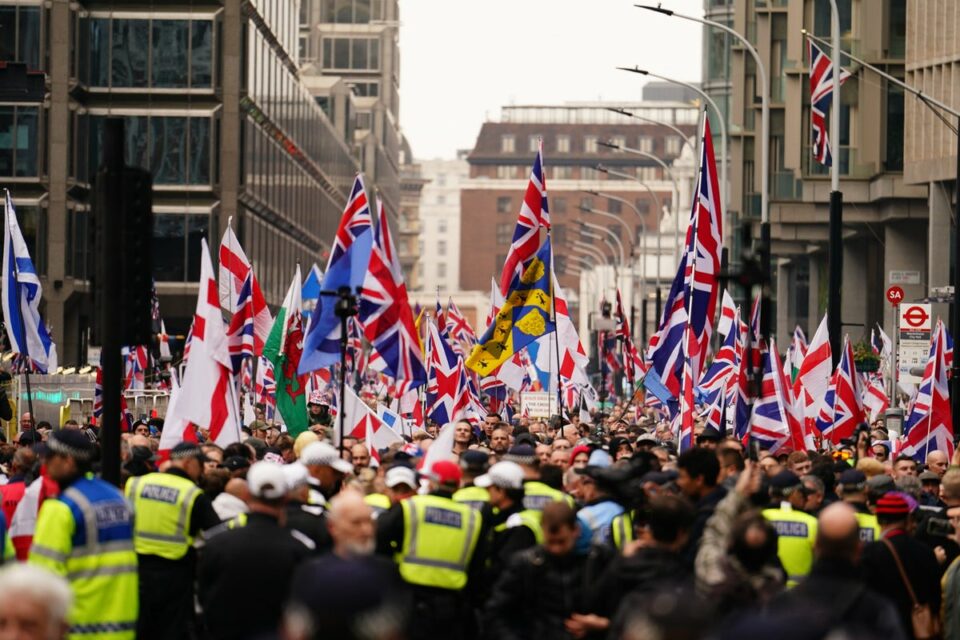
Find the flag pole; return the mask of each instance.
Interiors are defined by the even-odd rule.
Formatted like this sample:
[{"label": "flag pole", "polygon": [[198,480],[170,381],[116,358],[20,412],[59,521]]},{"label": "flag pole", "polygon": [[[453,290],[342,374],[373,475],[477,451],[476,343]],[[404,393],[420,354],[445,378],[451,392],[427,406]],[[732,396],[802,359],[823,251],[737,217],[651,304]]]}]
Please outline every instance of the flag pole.
[{"label": "flag pole", "polygon": [[[25,343],[27,340],[23,313],[21,289],[21,284],[19,280],[19,272],[15,258],[12,262],[14,273],[14,283],[16,291],[18,320],[21,335]],[[28,347],[26,357],[27,366],[24,372],[24,376],[27,393],[28,409],[30,414],[31,426],[35,425],[36,421],[34,413],[30,380],[30,372],[33,366]],[[12,244],[12,237],[9,230],[9,217],[11,214],[8,204],[11,200],[9,190],[5,188],[5,226],[6,234],[9,238],[11,252],[13,249]]]},{"label": "flag pole", "polygon": [[550,289],[552,313],[554,326],[553,338],[556,360],[556,381],[557,403],[557,411],[561,418],[564,409],[560,373],[561,364],[560,355],[558,325],[558,320],[556,308],[556,277],[554,267],[554,260],[550,229],[548,228],[547,235],[547,239],[550,244],[550,256],[551,266]]}]

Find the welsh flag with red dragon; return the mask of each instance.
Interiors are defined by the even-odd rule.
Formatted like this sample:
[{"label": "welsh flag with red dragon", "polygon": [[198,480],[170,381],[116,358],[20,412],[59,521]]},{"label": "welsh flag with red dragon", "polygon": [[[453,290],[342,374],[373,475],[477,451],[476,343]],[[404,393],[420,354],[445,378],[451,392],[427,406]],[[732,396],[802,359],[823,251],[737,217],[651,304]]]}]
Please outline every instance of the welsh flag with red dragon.
[{"label": "welsh flag with red dragon", "polygon": [[273,363],[276,386],[276,406],[291,436],[295,437],[308,428],[306,400],[306,386],[309,374],[297,376],[297,371],[303,351],[303,329],[300,269],[298,265],[289,289],[264,347],[263,355]]}]

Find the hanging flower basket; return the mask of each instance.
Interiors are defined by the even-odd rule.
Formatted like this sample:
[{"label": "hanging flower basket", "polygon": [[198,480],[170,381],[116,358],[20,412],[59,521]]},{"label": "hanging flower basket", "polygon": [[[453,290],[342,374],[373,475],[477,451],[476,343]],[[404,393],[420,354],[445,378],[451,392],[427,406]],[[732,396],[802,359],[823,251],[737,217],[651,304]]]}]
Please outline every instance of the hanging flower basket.
[{"label": "hanging flower basket", "polygon": [[868,373],[877,372],[880,368],[880,359],[869,344],[863,342],[855,343],[853,348],[854,354],[854,361],[857,371],[863,373]]}]

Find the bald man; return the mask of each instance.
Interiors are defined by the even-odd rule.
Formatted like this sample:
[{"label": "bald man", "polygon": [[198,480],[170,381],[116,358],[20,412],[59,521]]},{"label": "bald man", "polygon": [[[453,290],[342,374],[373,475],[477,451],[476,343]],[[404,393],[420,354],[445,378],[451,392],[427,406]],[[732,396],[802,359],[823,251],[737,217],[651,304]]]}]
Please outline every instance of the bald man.
[{"label": "bald man", "polygon": [[858,566],[862,546],[856,513],[850,505],[843,503],[833,503],[822,511],[818,520],[817,536],[814,549],[814,562],[809,575],[794,588],[775,600],[772,608],[775,615],[795,615],[801,611],[804,623],[816,628],[810,628],[810,637],[822,637],[835,632],[847,637],[869,637],[903,639],[907,637],[896,609],[890,601],[871,590],[861,581]]},{"label": "bald man", "polygon": [[376,539],[371,507],[366,503],[359,492],[347,490],[338,494],[330,501],[327,513],[327,523],[333,542],[333,553],[341,558],[347,558],[371,555],[375,549]]},{"label": "bald man", "polygon": [[936,474],[941,478],[943,477],[949,467],[949,460],[945,452],[938,450],[930,452],[926,458],[926,465],[928,470]]}]

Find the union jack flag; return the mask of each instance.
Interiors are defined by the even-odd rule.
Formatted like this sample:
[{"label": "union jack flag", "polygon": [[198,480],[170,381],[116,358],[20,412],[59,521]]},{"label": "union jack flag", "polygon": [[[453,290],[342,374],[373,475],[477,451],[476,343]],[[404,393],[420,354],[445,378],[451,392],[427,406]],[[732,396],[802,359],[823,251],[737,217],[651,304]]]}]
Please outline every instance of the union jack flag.
[{"label": "union jack flag", "polygon": [[[684,353],[695,359],[690,364],[690,378],[694,384],[700,377],[716,310],[719,287],[720,257],[722,246],[722,217],[719,186],[709,121],[705,116],[703,130],[697,194],[691,214],[686,236],[686,249],[681,255],[680,264],[664,308],[664,315],[656,336],[647,352],[647,359],[652,364],[646,378],[653,374],[675,399],[680,397]],[[685,336],[697,342],[697,347],[683,345]],[[688,337],[686,331],[688,324],[692,330]]]},{"label": "union jack flag", "polygon": [[542,159],[542,141],[540,141],[537,155],[535,159],[527,189],[520,210],[518,220],[500,279],[500,293],[506,296],[514,279],[520,277],[525,266],[540,248],[540,228],[550,230],[550,218],[548,209],[547,190]]},{"label": "union jack flag", "polygon": [[761,358],[763,365],[763,376],[760,396],[754,405],[749,431],[751,438],[767,443],[771,454],[775,454],[782,448],[791,448],[797,450],[805,450],[802,426],[794,412],[790,389],[782,370],[782,366],[776,348],[776,342],[771,339],[769,347],[764,349]]},{"label": "union jack flag", "polygon": [[[711,391],[719,388],[725,391],[729,377],[735,372],[738,362],[738,332],[730,330],[711,364],[700,379],[698,387],[706,391]],[[739,326],[739,314],[735,312],[735,322],[734,326]]]},{"label": "union jack flag", "polygon": [[275,408],[276,404],[276,384],[272,362],[261,356],[258,360],[255,385],[255,396],[257,404],[262,404],[267,407]]},{"label": "union jack flag", "polygon": [[446,317],[446,331],[452,339],[471,345],[476,342],[476,334],[465,317],[451,298],[448,302]]},{"label": "union jack flag", "polygon": [[125,367],[125,384],[124,388],[127,390],[141,390],[145,388],[145,372],[149,366],[149,357],[146,345],[133,347],[124,348],[123,352]]},{"label": "union jack flag", "polygon": [[428,320],[428,361],[429,365],[427,387],[428,417],[437,424],[446,424],[464,417],[471,402],[463,359],[457,356],[441,334],[436,324]]},{"label": "union jack flag", "polygon": [[939,450],[944,452],[948,458],[952,457],[954,450],[954,435],[947,374],[948,370],[946,351],[948,334],[942,322],[938,319],[922,381],[912,408],[904,426],[903,453],[924,463],[930,451]]},{"label": "union jack flag", "polygon": [[[826,124],[826,114],[829,112],[832,100],[833,82],[833,66],[829,57],[822,51],[808,38],[807,43],[810,71],[809,75],[810,87],[812,151],[816,161],[825,166],[831,166],[832,158]],[[841,68],[840,83],[842,84],[849,78],[850,74]]]},{"label": "union jack flag", "polygon": [[864,412],[859,378],[856,371],[852,347],[848,336],[845,336],[841,357],[833,376],[816,422],[817,427],[825,438],[829,438],[833,443],[838,444],[844,439],[852,437],[857,427],[864,422],[866,417]]},{"label": "union jack flag", "polygon": [[234,375],[239,375],[244,359],[254,357],[255,339],[253,293],[253,270],[249,269],[243,281],[237,300],[236,310],[231,320],[227,333],[228,348]]}]

